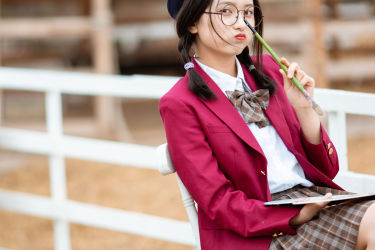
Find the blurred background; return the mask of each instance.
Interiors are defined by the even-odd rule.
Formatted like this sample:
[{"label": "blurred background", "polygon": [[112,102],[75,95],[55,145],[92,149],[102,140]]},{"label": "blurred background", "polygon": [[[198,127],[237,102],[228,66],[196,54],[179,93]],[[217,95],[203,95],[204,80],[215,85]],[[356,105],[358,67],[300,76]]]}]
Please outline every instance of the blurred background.
[{"label": "blurred background", "polygon": [[[174,25],[166,10],[166,0],[10,0],[0,0],[0,66],[9,67],[124,75],[137,74],[181,76],[185,73],[178,54]],[[298,62],[307,73],[315,77],[318,87],[375,93],[375,0],[260,0],[264,14],[264,38],[279,55]],[[174,176],[163,177],[156,171],[121,167],[114,165],[71,159],[65,159],[68,199],[187,221]],[[163,126],[158,111],[158,101],[72,95],[63,95],[64,134],[156,146],[166,141]],[[46,196],[50,195],[48,157],[0,149],[0,188]],[[0,210],[0,246],[9,249],[53,249],[53,221]],[[191,249],[191,247],[113,231],[71,224],[71,249]],[[45,131],[44,94],[35,92],[0,90],[0,126]],[[360,173],[374,174],[375,118],[349,115],[347,124],[349,168]]]}]

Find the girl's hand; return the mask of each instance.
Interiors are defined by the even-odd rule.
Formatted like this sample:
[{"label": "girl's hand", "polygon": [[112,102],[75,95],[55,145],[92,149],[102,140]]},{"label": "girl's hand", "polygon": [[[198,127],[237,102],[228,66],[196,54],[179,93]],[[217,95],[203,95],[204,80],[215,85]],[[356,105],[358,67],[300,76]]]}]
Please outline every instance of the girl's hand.
[{"label": "girl's hand", "polygon": [[[308,204],[304,205],[299,214],[293,217],[290,221],[290,225],[293,226],[298,226],[309,221],[322,209],[330,202],[328,201],[326,202],[316,203]],[[327,193],[324,197],[324,199],[328,199],[332,197],[332,195],[331,193]]]},{"label": "girl's hand", "polygon": [[312,77],[308,76],[305,72],[301,70],[298,64],[294,62],[290,64],[286,58],[282,57],[280,61],[288,68],[288,75],[286,75],[284,71],[280,68],[280,73],[282,74],[284,81],[284,89],[286,93],[288,99],[291,104],[295,109],[302,108],[310,108],[312,104],[307,100],[299,89],[292,83],[291,79],[294,75],[304,88],[310,95],[312,98],[314,93],[315,81]]}]

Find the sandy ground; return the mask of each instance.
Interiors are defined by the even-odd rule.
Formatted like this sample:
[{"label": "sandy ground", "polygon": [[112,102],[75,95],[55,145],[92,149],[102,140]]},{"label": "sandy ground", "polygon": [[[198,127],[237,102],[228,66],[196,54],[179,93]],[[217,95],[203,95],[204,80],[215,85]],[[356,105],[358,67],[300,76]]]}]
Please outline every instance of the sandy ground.
[{"label": "sandy ground", "polygon": [[[68,198],[74,200],[116,208],[156,215],[181,220],[187,220],[180,198],[174,176],[162,177],[158,172],[114,165],[67,159],[66,163],[68,191]],[[52,222],[49,220],[0,211],[0,246],[12,249],[53,249]],[[185,246],[106,230],[71,224],[72,249],[178,249],[191,249]],[[1,176],[0,181],[0,188],[48,196],[50,194],[47,159],[42,156],[30,156],[28,164]]]},{"label": "sandy ground", "polygon": [[[137,169],[129,167],[70,159],[66,159],[66,166],[68,198],[74,200],[116,208],[139,212],[187,221],[187,217],[180,198],[176,181],[174,176],[163,177],[156,171]],[[45,156],[25,154],[6,151],[0,151],[0,189],[12,190],[31,193],[46,196],[50,196],[48,162]],[[14,249],[42,250],[53,249],[53,234],[52,221],[45,219],[22,215],[0,210],[0,246],[5,248]],[[72,250],[127,249],[153,249],[174,250],[193,249],[190,247],[163,241],[80,225],[70,224]],[[128,124],[134,142],[149,145],[157,145],[165,141],[164,131],[157,110],[156,103],[149,103],[143,106],[131,105],[125,110],[128,119]],[[375,147],[375,135],[371,133],[371,125],[367,133],[358,133],[357,126],[370,123],[360,119],[352,118],[347,129],[357,136],[352,136],[348,144],[349,156],[349,165],[352,170],[363,173],[375,174],[375,155],[372,151]],[[66,124],[65,128],[66,134],[100,137],[92,126],[93,122],[81,120],[80,125],[74,123]]]}]

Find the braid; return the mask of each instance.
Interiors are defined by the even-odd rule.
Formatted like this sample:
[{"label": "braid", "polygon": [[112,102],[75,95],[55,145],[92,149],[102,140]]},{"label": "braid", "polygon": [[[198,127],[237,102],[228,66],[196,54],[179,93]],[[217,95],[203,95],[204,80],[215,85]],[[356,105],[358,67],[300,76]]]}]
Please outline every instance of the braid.
[{"label": "braid", "polygon": [[[189,89],[195,94],[204,100],[211,99],[216,99],[216,95],[213,92],[207,85],[201,77],[194,69],[195,68],[190,68],[188,69],[189,77]],[[185,63],[190,62],[190,53],[189,53],[192,45],[194,41],[194,35],[190,33],[187,33],[180,37],[180,39],[178,45],[178,49],[181,55],[184,62]]]},{"label": "braid", "polygon": [[[258,57],[257,62],[256,68],[250,56],[248,47],[246,47],[242,52],[241,54],[237,56],[237,57],[242,64],[244,64],[247,69],[249,69],[251,74],[256,82],[260,88],[268,89],[269,90],[271,95],[275,93],[276,91],[276,86],[277,84],[269,77],[263,73],[262,69],[262,65],[260,62],[260,57],[258,54],[257,59]],[[253,64],[255,68],[256,69],[250,69],[250,68]]]}]

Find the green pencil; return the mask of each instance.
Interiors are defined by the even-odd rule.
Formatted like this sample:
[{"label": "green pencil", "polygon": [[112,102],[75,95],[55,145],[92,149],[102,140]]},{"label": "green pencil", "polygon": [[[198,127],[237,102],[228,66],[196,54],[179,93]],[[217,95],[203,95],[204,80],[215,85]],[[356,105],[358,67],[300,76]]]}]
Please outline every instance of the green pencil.
[{"label": "green pencil", "polygon": [[[272,49],[257,32],[246,19],[244,17],[244,21],[246,24],[251,30],[257,38],[263,45],[271,55],[276,61],[286,74],[288,74],[288,70],[285,65],[281,63],[280,59],[277,55]],[[294,77],[291,80],[296,87],[300,90],[307,100],[308,100],[312,103],[312,107],[318,115],[322,116],[324,113],[322,109],[320,107],[313,99],[310,95],[303,87],[299,81]]]}]

